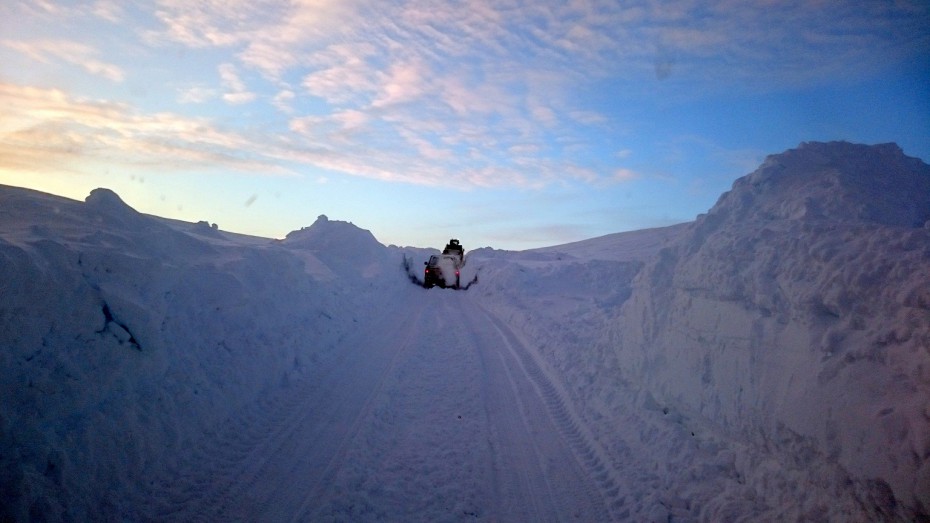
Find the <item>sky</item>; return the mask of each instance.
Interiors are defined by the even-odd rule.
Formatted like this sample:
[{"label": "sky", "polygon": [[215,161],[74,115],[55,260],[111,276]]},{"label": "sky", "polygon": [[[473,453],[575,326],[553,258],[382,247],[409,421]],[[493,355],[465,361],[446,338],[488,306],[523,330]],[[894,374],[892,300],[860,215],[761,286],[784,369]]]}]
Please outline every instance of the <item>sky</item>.
[{"label": "sky", "polygon": [[83,200],[92,189],[107,186],[140,212],[190,221],[208,221],[227,231],[276,238],[313,223],[321,214],[371,231],[384,244],[441,248],[449,237],[459,238],[467,249],[482,246],[519,250],[689,221],[710,208],[735,179],[754,170],[767,157],[808,141],[897,142],[907,155],[930,161],[930,4],[922,0],[844,2],[773,0],[568,1],[220,0],[85,1],[5,0],[0,6],[0,182]]}]

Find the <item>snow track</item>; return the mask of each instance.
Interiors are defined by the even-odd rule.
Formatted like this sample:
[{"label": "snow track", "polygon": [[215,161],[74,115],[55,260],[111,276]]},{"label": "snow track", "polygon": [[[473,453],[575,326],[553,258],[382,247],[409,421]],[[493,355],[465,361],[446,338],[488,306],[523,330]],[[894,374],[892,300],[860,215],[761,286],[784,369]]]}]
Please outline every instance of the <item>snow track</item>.
[{"label": "snow track", "polygon": [[511,492],[501,492],[496,501],[500,504],[498,515],[502,520],[565,521],[569,520],[602,521],[612,519],[608,503],[617,492],[587,434],[579,428],[578,419],[566,400],[564,393],[543,370],[544,366],[527,346],[504,322],[482,307],[477,300],[467,297],[462,300],[459,313],[482,359],[486,389],[496,395],[495,401],[488,404],[488,422],[493,434],[497,433],[501,454],[496,456],[501,466],[492,482],[510,488]]},{"label": "snow track", "polygon": [[406,289],[395,306],[383,308],[378,318],[359,320],[357,332],[323,359],[305,382],[270,394],[240,416],[207,435],[167,475],[152,482],[142,494],[140,519],[164,521],[332,521],[419,520],[442,521],[602,521],[616,519],[619,488],[598,448],[559,388],[517,335],[465,293],[436,290]]},{"label": "snow track", "polygon": [[[344,451],[345,444],[358,429],[396,356],[409,342],[403,338],[383,338],[390,342],[376,349],[368,345],[367,330],[362,329],[340,346],[333,358],[316,369],[309,380],[298,387],[282,390],[236,420],[231,420],[214,434],[207,435],[202,443],[181,466],[175,477],[162,479],[159,483],[165,491],[151,491],[145,520],[206,521],[286,520],[298,512],[307,499],[319,490]],[[396,318],[383,316],[372,325],[380,332],[385,331]],[[414,333],[410,326],[415,317],[401,325],[401,332]]]},{"label": "snow track", "polygon": [[[487,310],[475,304],[488,327],[492,327],[507,351],[499,355],[514,385],[529,381],[535,388],[535,398],[542,402],[546,414],[560,436],[568,443],[580,468],[580,481],[574,485],[584,485],[584,492],[574,492],[572,497],[584,496],[592,506],[604,509],[584,520],[604,521],[617,518],[617,513],[623,506],[623,499],[620,495],[619,480],[604,451],[588,431],[573,407],[565,391],[551,375],[543,370],[546,366],[536,355],[509,327]],[[473,325],[472,331],[477,332],[482,329]],[[523,398],[533,397],[524,393]]]}]

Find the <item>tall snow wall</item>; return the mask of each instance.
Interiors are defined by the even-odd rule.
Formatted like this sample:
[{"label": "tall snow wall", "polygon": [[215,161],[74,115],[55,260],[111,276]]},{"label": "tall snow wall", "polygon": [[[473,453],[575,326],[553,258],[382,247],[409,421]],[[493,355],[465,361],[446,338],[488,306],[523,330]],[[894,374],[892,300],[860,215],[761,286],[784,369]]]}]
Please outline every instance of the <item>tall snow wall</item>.
[{"label": "tall snow wall", "polygon": [[205,224],[172,223],[136,212],[110,191],[97,189],[82,203],[21,189],[0,187],[0,434],[0,521],[52,520],[103,521],[136,519],[135,506],[185,459],[197,459],[188,451],[222,426],[297,393],[293,390],[322,358],[332,357],[340,339],[357,326],[353,321],[377,306],[353,285],[368,285],[373,281],[359,277],[333,285],[334,271],[314,255],[314,248],[342,261],[337,270],[362,269],[348,253],[380,246],[366,231],[323,220],[313,226],[317,238],[298,245],[226,234]]},{"label": "tall snow wall", "polygon": [[666,406],[713,421],[724,429],[801,458],[809,452],[842,466],[875,502],[888,505],[889,514],[902,504],[912,513],[926,515],[930,507],[930,166],[904,155],[895,144],[868,146],[845,143],[810,143],[767,159],[757,171],[736,181],[707,214],[700,216],[685,234],[646,265],[634,281],[634,290],[609,333],[629,378]]}]

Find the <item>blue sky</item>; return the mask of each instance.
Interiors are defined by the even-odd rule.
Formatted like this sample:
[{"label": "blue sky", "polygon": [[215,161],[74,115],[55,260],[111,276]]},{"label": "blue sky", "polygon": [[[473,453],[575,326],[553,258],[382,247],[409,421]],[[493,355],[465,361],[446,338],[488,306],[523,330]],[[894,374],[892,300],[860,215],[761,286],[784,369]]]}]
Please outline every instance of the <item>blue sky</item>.
[{"label": "blue sky", "polygon": [[208,3],[186,0],[56,2],[6,0],[0,8],[0,182],[82,199],[95,187],[109,187],[142,212],[192,221],[207,220],[231,231],[280,238],[324,215],[369,229],[385,244],[440,247],[451,236],[467,246],[521,249],[688,221],[708,209],[736,178],[755,169],[764,157],[809,141],[897,142],[907,154],[930,161],[930,7],[923,1],[820,2],[816,1],[472,1],[232,0]]}]

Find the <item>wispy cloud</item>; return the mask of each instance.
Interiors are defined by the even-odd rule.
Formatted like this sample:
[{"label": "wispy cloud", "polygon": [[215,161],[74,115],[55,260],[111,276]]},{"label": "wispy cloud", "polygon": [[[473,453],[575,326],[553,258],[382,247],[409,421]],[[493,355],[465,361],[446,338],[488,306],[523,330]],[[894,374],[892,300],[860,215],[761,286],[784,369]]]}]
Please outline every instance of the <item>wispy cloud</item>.
[{"label": "wispy cloud", "polygon": [[[24,104],[13,109],[18,123],[6,132],[3,143],[42,150],[41,134],[54,135],[59,149],[91,155],[106,144],[128,159],[133,151],[153,162],[159,152],[171,151],[181,163],[205,162],[214,156],[221,165],[284,170],[294,164],[385,180],[466,188],[501,186],[542,187],[553,184],[593,184],[624,182],[641,177],[624,163],[629,155],[611,134],[626,126],[607,106],[633,103],[652,94],[659,84],[687,86],[681,97],[709,91],[761,90],[865,71],[888,58],[930,52],[927,7],[915,1],[846,5],[796,0],[772,0],[762,10],[758,4],[725,0],[694,2],[689,0],[616,2],[589,0],[566,2],[407,1],[343,0],[231,0],[224,2],[157,0],[148,16],[157,23],[134,28],[144,50],[208,60],[213,79],[198,77],[174,84],[192,86],[170,94],[188,112],[207,107],[192,107],[215,99],[270,111],[281,125],[258,136],[243,137],[248,124],[226,121],[222,128],[211,119],[147,112],[129,105],[90,101],[57,90],[42,91],[46,106],[25,87],[6,84],[2,96]],[[9,38],[2,45],[42,63],[66,63],[113,82],[125,81],[129,64],[118,66],[97,46],[70,40]],[[147,9],[102,0],[82,5],[81,15],[110,23],[127,19],[127,12]],[[58,3],[39,0],[22,9],[63,18],[76,12]]]},{"label": "wispy cloud", "polygon": [[333,44],[309,57],[311,72],[304,77],[302,84],[308,94],[318,97],[335,106],[351,103],[358,105],[364,105],[370,102],[375,92],[378,78],[378,70],[373,61],[377,54],[376,47],[364,42],[356,45]]},{"label": "wispy cloud", "polygon": [[99,52],[89,45],[75,41],[58,39],[59,40],[44,40],[24,41],[4,40],[0,41],[0,45],[14,50],[36,61],[48,64],[56,60],[80,67],[91,74],[102,77],[114,82],[122,82],[125,76],[122,67],[98,59]]},{"label": "wispy cloud", "polygon": [[93,2],[84,2],[66,3],[47,0],[32,0],[17,3],[14,7],[32,15],[45,16],[55,20],[65,19],[72,21],[77,18],[89,16],[113,23],[118,23],[124,20],[124,11],[122,3],[111,0],[97,0]]},{"label": "wispy cloud", "polygon": [[[626,3],[578,2],[517,6],[474,1],[465,6],[445,3],[299,1],[288,4],[237,1],[222,4],[193,4],[176,0],[163,0],[158,15],[165,25],[165,37],[192,47],[232,47],[243,67],[253,69],[274,80],[293,73],[301,74],[300,90],[286,90],[286,105],[278,98],[274,104],[292,111],[302,97],[314,97],[326,104],[307,116],[296,111],[290,127],[307,148],[330,149],[327,166],[349,172],[431,184],[451,179],[479,184],[545,184],[554,181],[630,180],[636,174],[618,165],[604,165],[599,174],[566,156],[569,142],[586,128],[606,125],[607,117],[571,98],[577,84],[608,79],[627,83],[628,95],[650,90],[648,80],[687,81],[698,87],[792,81],[824,74],[824,58],[855,68],[851,49],[883,44],[892,28],[877,28],[854,10],[804,2],[773,2],[764,9],[726,1],[698,4],[683,1]],[[234,104],[255,99],[230,63],[221,66],[226,101]],[[331,149],[334,144],[344,148],[345,155]],[[345,119],[351,114],[357,116],[350,126]],[[445,162],[442,167],[423,160]]]},{"label": "wispy cloud", "polygon": [[178,101],[183,104],[191,104],[202,103],[217,97],[217,90],[215,89],[203,86],[193,86],[188,88],[178,90]]},{"label": "wispy cloud", "polygon": [[91,8],[91,12],[96,16],[111,23],[119,23],[123,21],[125,16],[124,8],[122,3],[111,0],[99,0],[94,2]]},{"label": "wispy cloud", "polygon": [[31,172],[75,168],[82,164],[89,165],[101,162],[128,165],[150,165],[165,170],[181,170],[193,168],[215,168],[276,174],[284,174],[288,172],[278,161],[264,156],[253,145],[253,140],[239,134],[218,129],[209,120],[186,117],[170,113],[143,114],[126,104],[75,98],[60,90],[35,88],[0,83],[0,105],[7,107],[0,135],[0,167]]},{"label": "wispy cloud", "polygon": [[423,64],[416,62],[394,62],[379,79],[379,94],[373,101],[371,105],[375,108],[382,108],[413,101],[423,97],[429,88],[430,73]]},{"label": "wispy cloud", "polygon": [[291,104],[297,95],[289,88],[282,88],[272,99],[272,104],[282,112],[289,114],[295,112]]},{"label": "wispy cloud", "polygon": [[222,81],[223,86],[226,91],[222,96],[223,100],[231,104],[238,104],[247,103],[253,101],[256,97],[255,93],[251,92],[247,89],[246,85],[240,78],[236,68],[233,64],[225,63],[218,66],[218,71]]},{"label": "wispy cloud", "polygon": [[625,182],[630,181],[636,179],[640,177],[640,175],[632,170],[624,168],[618,168],[612,173],[611,180],[618,182]]},{"label": "wispy cloud", "polygon": [[158,0],[153,14],[163,25],[163,30],[158,32],[152,31],[148,33],[149,37],[157,37],[164,40],[176,42],[193,48],[216,47],[224,47],[246,43],[256,37],[272,17],[268,13],[277,11],[275,2],[243,0],[230,0],[222,2],[189,2],[182,0]]}]

